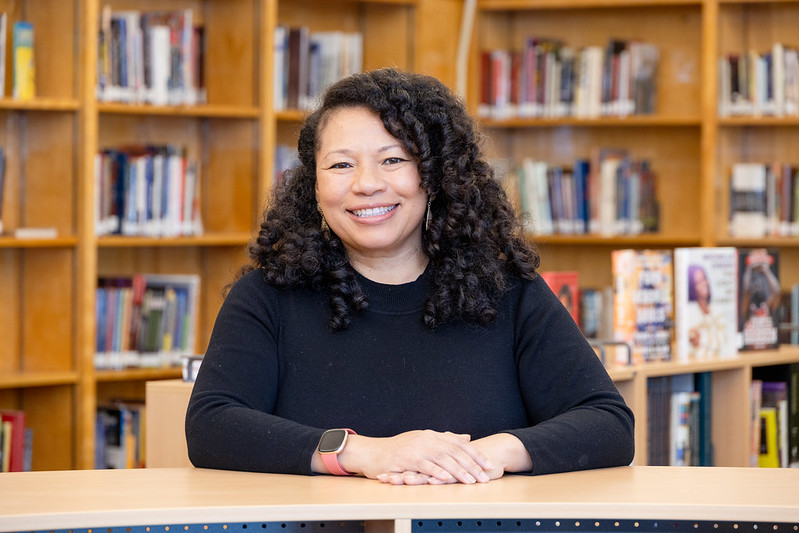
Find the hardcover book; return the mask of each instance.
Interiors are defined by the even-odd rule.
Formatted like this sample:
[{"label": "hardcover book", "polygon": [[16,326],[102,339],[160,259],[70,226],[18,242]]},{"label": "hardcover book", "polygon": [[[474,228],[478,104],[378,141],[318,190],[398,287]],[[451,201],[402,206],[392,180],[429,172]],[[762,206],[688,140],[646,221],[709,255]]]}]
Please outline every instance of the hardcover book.
[{"label": "hardcover book", "polygon": [[675,334],[676,357],[680,360],[703,359],[713,357],[726,357],[735,355],[738,351],[737,334],[737,274],[738,262],[736,249],[732,247],[698,247],[694,248],[676,248],[674,254]]},{"label": "hardcover book", "polygon": [[781,299],[781,293],[779,279],[779,253],[777,249],[755,248],[743,248],[738,250],[738,284],[739,288],[738,321],[739,350],[750,350],[776,349],[778,345],[779,310]]}]

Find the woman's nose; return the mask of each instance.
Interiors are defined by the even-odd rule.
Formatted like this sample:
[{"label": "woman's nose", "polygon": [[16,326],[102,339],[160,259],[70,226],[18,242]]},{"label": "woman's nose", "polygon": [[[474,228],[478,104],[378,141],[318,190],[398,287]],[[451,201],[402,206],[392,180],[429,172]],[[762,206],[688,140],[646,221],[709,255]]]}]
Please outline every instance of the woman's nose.
[{"label": "woman's nose", "polygon": [[379,170],[365,165],[361,165],[356,168],[353,185],[353,189],[360,193],[370,195],[382,190],[385,188],[385,183],[380,174]]}]

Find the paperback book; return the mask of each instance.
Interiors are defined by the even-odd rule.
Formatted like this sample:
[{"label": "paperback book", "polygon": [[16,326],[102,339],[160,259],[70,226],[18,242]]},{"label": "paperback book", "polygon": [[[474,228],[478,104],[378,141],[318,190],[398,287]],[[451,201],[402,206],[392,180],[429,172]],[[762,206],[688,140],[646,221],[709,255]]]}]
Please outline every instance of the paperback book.
[{"label": "paperback book", "polygon": [[[614,281],[614,341],[628,343],[631,348],[632,364],[671,359],[671,349],[673,322],[673,299],[672,295],[673,275],[672,250],[637,250],[627,249],[612,251],[612,269]],[[617,360],[618,365],[626,362]]]}]

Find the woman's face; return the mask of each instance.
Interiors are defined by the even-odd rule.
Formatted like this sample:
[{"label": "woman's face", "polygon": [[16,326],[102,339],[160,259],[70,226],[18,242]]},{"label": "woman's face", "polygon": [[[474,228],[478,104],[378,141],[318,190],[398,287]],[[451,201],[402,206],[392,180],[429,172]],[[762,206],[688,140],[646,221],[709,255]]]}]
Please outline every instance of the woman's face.
[{"label": "woman's face", "polygon": [[421,227],[426,208],[427,195],[421,188],[421,182],[416,163],[398,140],[389,134],[377,115],[365,108],[342,108],[331,114],[319,136],[319,147],[316,157],[316,197],[328,225],[340,238],[350,254],[373,257],[395,257],[421,254]]},{"label": "woman's face", "polygon": [[693,281],[696,295],[698,300],[707,300],[709,295],[709,283],[705,274],[703,270],[698,269],[693,272]]}]

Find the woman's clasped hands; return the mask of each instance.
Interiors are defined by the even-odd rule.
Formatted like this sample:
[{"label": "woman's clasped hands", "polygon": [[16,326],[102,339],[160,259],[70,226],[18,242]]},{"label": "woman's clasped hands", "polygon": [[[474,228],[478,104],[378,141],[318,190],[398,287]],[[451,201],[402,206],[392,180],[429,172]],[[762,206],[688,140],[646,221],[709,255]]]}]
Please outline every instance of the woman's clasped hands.
[{"label": "woman's clasped hands", "polygon": [[408,485],[462,483],[467,484],[487,482],[500,477],[504,474],[506,467],[502,451],[514,446],[513,441],[522,444],[510,434],[499,434],[472,441],[470,435],[428,430],[416,430],[399,434],[393,437],[379,438],[352,435],[339,459],[345,469],[388,484]]}]

